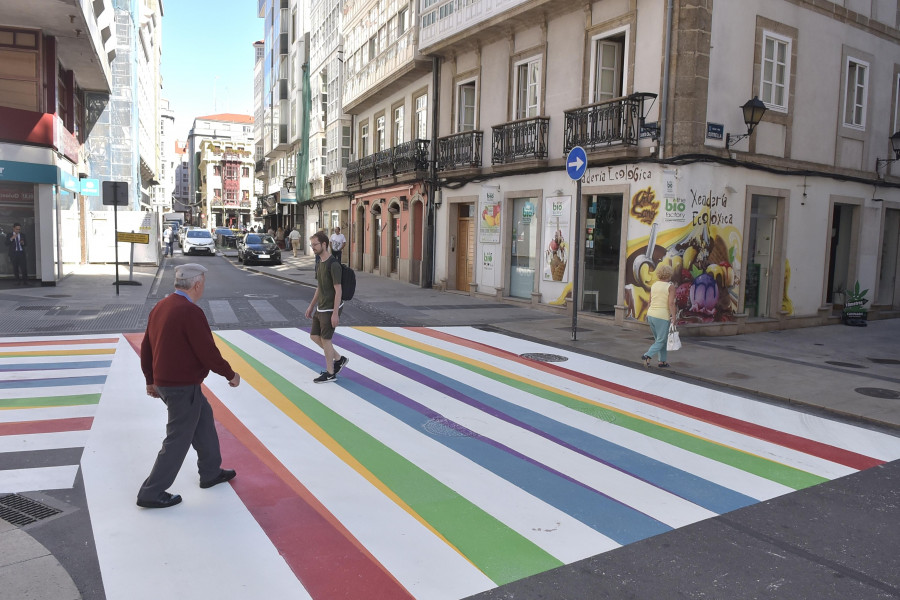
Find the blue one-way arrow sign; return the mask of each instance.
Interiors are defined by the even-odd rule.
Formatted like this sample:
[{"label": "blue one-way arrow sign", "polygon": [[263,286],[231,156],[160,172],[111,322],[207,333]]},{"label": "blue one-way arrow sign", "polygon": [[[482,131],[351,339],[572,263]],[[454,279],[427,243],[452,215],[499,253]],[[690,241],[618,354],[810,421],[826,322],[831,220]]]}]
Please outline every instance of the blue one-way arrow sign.
[{"label": "blue one-way arrow sign", "polygon": [[583,176],[586,170],[587,162],[586,152],[582,147],[576,146],[569,151],[566,160],[566,168],[568,176],[573,180],[580,180]]}]

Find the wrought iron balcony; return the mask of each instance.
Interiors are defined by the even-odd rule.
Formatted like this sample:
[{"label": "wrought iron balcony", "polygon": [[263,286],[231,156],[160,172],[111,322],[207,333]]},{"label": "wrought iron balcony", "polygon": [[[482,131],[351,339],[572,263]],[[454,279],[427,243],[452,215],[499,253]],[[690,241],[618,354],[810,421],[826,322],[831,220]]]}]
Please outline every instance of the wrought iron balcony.
[{"label": "wrought iron balcony", "polygon": [[392,148],[386,149],[349,163],[346,169],[346,180],[348,185],[358,185],[384,177],[410,172],[427,170],[428,164],[428,140],[416,139]]},{"label": "wrought iron balcony", "polygon": [[442,171],[463,168],[477,168],[482,166],[483,131],[468,131],[437,139],[438,153],[437,157],[438,169]]},{"label": "wrought iron balcony", "polygon": [[564,153],[579,145],[589,151],[615,144],[630,146],[637,145],[640,135],[640,129],[644,112],[644,102],[648,95],[637,93],[628,96],[565,111]]},{"label": "wrought iron balcony", "polygon": [[492,155],[492,164],[503,164],[525,159],[546,159],[548,154],[549,128],[550,119],[545,117],[535,117],[515,121],[492,127],[493,132]]}]

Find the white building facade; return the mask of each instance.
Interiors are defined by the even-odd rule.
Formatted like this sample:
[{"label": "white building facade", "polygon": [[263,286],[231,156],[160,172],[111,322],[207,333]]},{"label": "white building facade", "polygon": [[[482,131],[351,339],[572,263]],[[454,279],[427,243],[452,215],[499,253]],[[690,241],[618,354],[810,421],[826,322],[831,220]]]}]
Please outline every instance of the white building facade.
[{"label": "white building facade", "polygon": [[[857,286],[868,291],[869,319],[899,315],[898,239],[900,228],[900,167],[875,161],[895,157],[888,138],[900,128],[900,38],[897,1],[859,4],[855,12],[839,4],[801,0],[762,0],[752,3],[676,1],[670,16],[663,1],[587,2],[504,0],[419,0],[419,52],[440,58],[438,127],[435,133],[439,191],[435,228],[435,285],[554,310],[576,309],[595,318],[636,325],[644,320],[657,265],[673,265],[681,321],[703,336],[806,326],[832,322]],[[588,151],[580,198],[566,171],[566,154],[577,145]],[[740,107],[757,96],[767,109],[750,136]]]}]

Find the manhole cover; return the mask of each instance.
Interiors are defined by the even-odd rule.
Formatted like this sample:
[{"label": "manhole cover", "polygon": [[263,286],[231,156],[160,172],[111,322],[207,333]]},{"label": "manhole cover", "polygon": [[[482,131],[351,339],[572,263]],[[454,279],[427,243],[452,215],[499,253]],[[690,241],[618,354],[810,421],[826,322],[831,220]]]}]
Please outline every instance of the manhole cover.
[{"label": "manhole cover", "polygon": [[475,433],[461,425],[444,418],[432,418],[422,426],[429,434],[447,437],[477,437]]},{"label": "manhole cover", "polygon": [[855,389],[856,392],[870,397],[886,399],[900,399],[900,392],[893,390],[882,388],[859,387]]},{"label": "manhole cover", "polygon": [[251,298],[264,298],[262,299],[270,298],[274,298],[279,297],[275,294],[244,294],[244,297]]},{"label": "manhole cover", "polygon": [[900,365],[900,360],[896,359],[882,358],[867,358],[872,362],[878,364],[896,365]]},{"label": "manhole cover", "polygon": [[564,362],[568,360],[568,358],[564,356],[546,353],[525,353],[520,355],[520,357],[541,362]]},{"label": "manhole cover", "polygon": [[848,368],[863,369],[868,368],[864,366],[852,363],[837,361],[825,361],[825,363],[835,366]]},{"label": "manhole cover", "polygon": [[15,494],[9,494],[0,497],[0,518],[14,525],[20,526],[27,525],[42,520],[60,513],[61,511],[32,500],[26,497]]}]

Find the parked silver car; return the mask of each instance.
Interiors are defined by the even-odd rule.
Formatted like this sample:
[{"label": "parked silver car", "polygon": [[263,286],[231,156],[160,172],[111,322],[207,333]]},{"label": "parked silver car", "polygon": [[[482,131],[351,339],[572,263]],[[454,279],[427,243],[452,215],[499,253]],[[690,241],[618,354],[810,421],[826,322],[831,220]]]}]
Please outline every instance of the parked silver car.
[{"label": "parked silver car", "polygon": [[182,247],[184,255],[203,254],[215,255],[216,251],[215,245],[215,241],[211,233],[205,229],[192,229],[186,233]]}]

